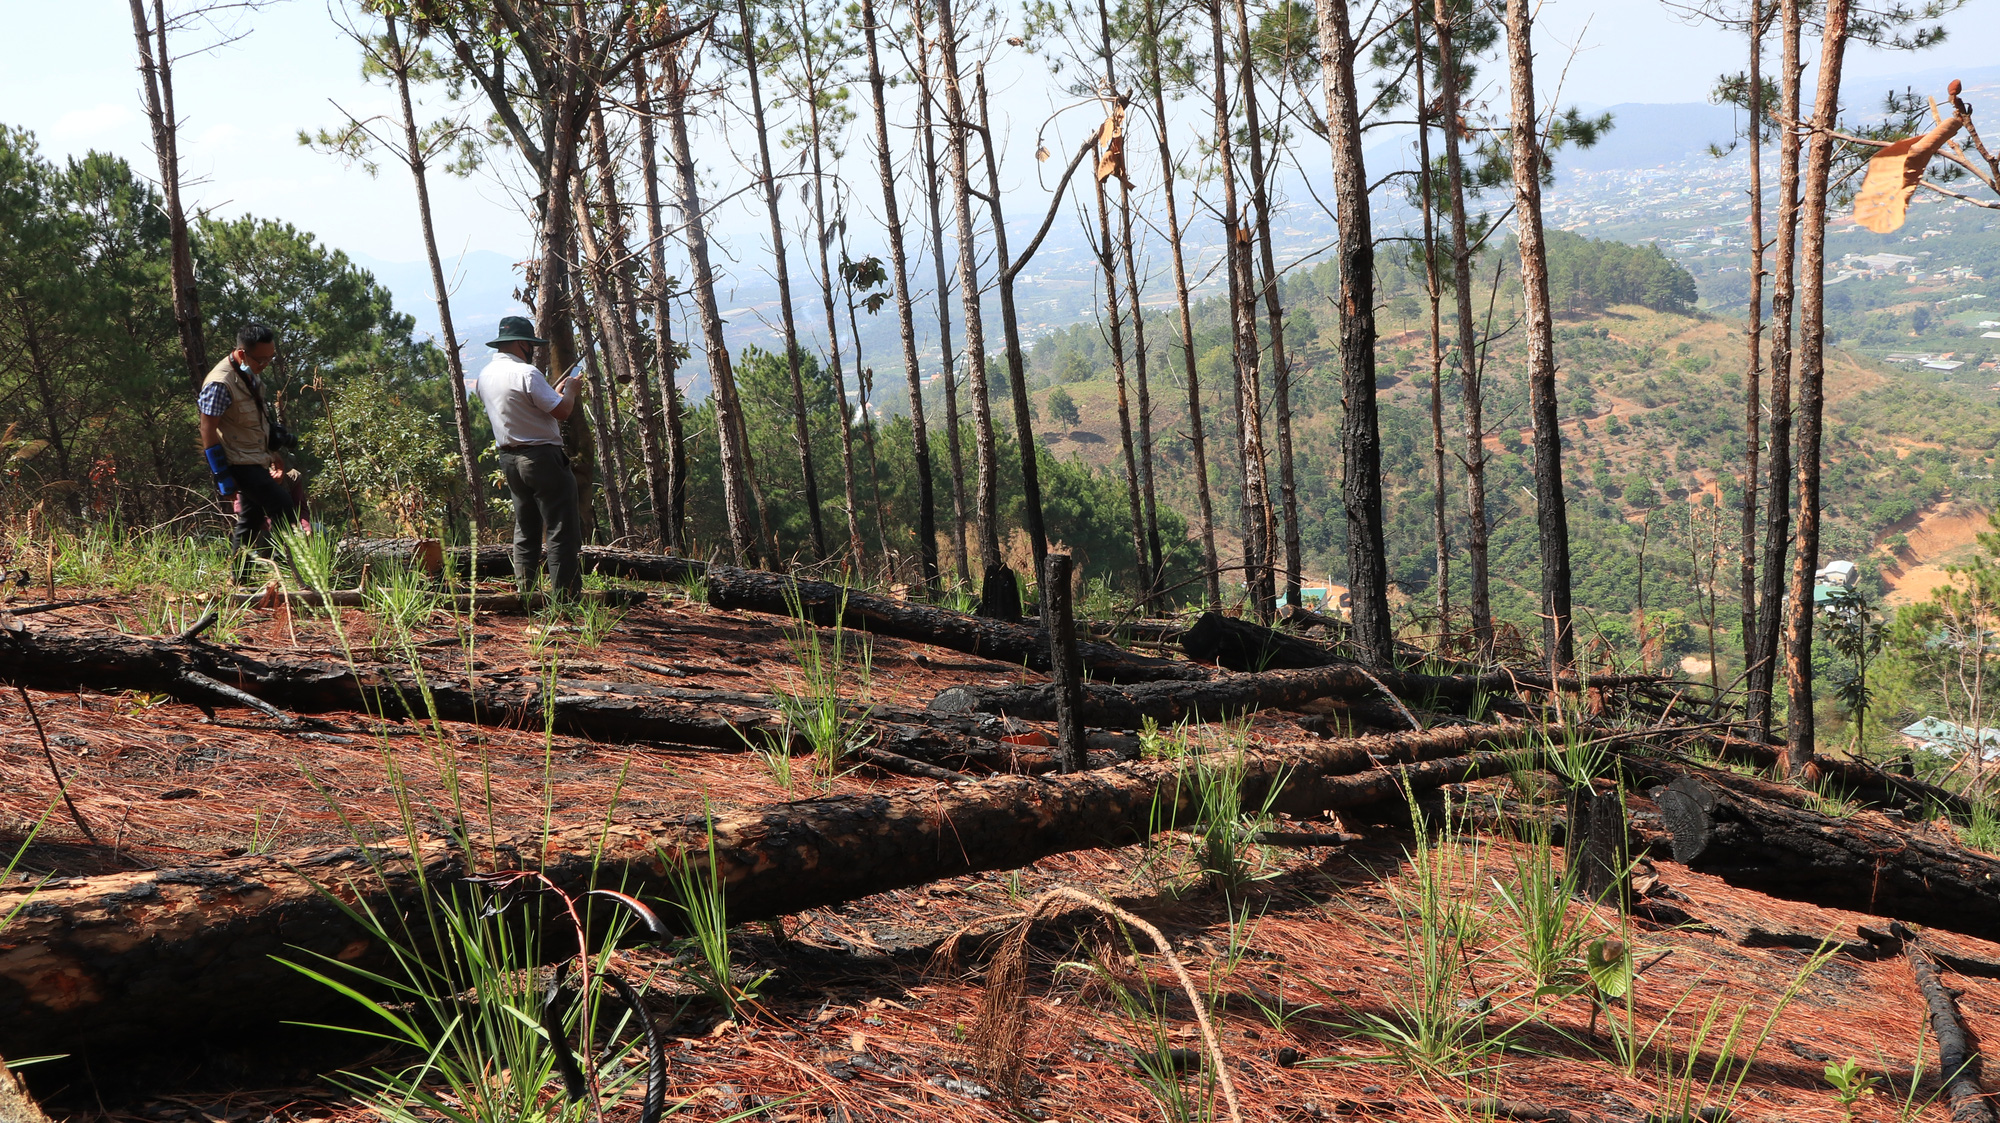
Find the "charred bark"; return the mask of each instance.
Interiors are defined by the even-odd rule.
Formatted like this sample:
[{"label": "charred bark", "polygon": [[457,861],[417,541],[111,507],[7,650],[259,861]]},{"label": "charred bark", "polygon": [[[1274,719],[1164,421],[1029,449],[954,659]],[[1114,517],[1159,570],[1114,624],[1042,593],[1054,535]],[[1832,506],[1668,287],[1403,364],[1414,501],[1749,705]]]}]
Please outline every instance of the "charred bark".
[{"label": "charred bark", "polygon": [[[273,959],[327,956],[362,969],[394,970],[388,954],[351,923],[340,899],[390,911],[422,908],[422,893],[450,891],[472,872],[463,840],[431,836],[394,843],[222,860],[44,884],[11,928],[0,952],[0,1052],[70,1052],[158,1035],[238,1033],[282,1019],[316,1021],[352,1010],[344,997]],[[676,820],[585,825],[504,840],[480,858],[480,870],[532,867],[571,892],[601,885],[653,899],[675,899],[674,868],[713,847],[731,921],[763,919],[978,871],[1017,868],[1051,854],[1133,844],[1194,821],[1199,813],[1198,788],[1176,763],[1135,763],[1052,778],[1002,777],[941,788],[842,796],[731,810]],[[1245,754],[1244,802],[1273,809],[1302,817],[1405,798],[1405,791],[1500,774],[1513,762],[1508,754],[1449,755],[1458,746],[1486,742],[1456,731],[1325,743],[1300,752]],[[552,917],[548,946],[562,952],[559,921]]]},{"label": "charred bark", "polygon": [[1804,179],[1801,222],[1803,233],[1799,280],[1802,290],[1799,321],[1799,394],[1796,534],[1786,615],[1786,673],[1788,688],[1788,766],[1795,771],[1804,768],[1816,756],[1812,649],[1815,611],[1813,592],[1819,552],[1821,504],[1820,490],[1825,361],[1825,269],[1829,182],[1833,153],[1832,133],[1840,108],[1840,80],[1848,33],[1849,0],[1828,0],[1822,15],[1824,30],[1819,59],[1820,73]]},{"label": "charred bark", "polygon": [[1790,543],[1791,391],[1793,316],[1796,295],[1795,252],[1799,210],[1800,134],[1796,125],[1801,111],[1801,14],[1798,0],[1780,0],[1782,55],[1779,161],[1780,182],[1774,255],[1770,353],[1769,440],[1764,494],[1765,522],[1756,647],[1746,673],[1746,715],[1763,736],[1771,733],[1778,652],[1783,629],[1786,554]]},{"label": "charred bark", "polygon": [[1963,849],[1938,836],[1895,829],[1861,817],[1837,819],[1763,797],[1751,783],[1649,760],[1633,764],[1640,772],[1674,777],[1656,799],[1672,838],[1672,858],[1736,885],[1778,897],[1920,923],[1983,938],[2000,922],[2000,859]]},{"label": "charred bark", "polygon": [[[1043,671],[1049,670],[1049,640],[1041,629],[951,610],[900,601],[825,582],[717,566],[708,575],[709,605],[723,609],[749,610],[789,616],[796,612],[825,627],[841,620],[848,627],[942,647]],[[1190,681],[1208,677],[1204,669],[1178,661],[1133,654],[1109,644],[1088,641],[1078,644],[1086,667],[1095,678],[1121,682]]]},{"label": "charred bark", "polygon": [[[1239,675],[1197,682],[1156,682],[1127,686],[1086,683],[1083,702],[1085,721],[1104,728],[1139,728],[1147,717],[1164,726],[1180,720],[1214,721],[1257,711],[1293,709],[1302,704],[1328,698],[1366,702],[1382,698],[1384,691],[1448,707],[1464,708],[1482,694],[1497,695],[1520,689],[1550,690],[1547,676],[1481,675],[1436,676],[1387,671],[1370,673],[1352,662],[1314,669]],[[945,689],[930,703],[930,712],[942,714],[1001,713],[1025,720],[1054,720],[1054,695],[1047,685],[959,686]],[[1591,679],[1593,685],[1614,686],[1652,680],[1646,676],[1626,676],[1610,681]],[[1555,687],[1571,691],[1581,685],[1577,679],[1556,679]]]},{"label": "charred bark", "polygon": [[1342,498],[1348,530],[1348,558],[1355,646],[1363,659],[1374,666],[1390,666],[1394,656],[1394,634],[1387,597],[1387,570],[1382,511],[1381,447],[1376,396],[1374,255],[1355,70],[1356,48],[1346,3],[1320,5],[1319,38],[1324,66],[1339,234],[1341,381],[1345,409],[1342,422],[1343,467]]},{"label": "charred bark", "polygon": [[1533,429],[1535,497],[1541,564],[1540,587],[1545,657],[1553,675],[1575,665],[1571,603],[1571,573],[1565,497],[1562,480],[1562,448],[1557,405],[1555,356],[1541,202],[1541,180],[1544,152],[1533,83],[1531,17],[1527,0],[1509,0],[1506,11],[1512,142],[1511,164],[1515,191],[1528,352],[1527,376]]},{"label": "charred bark", "polygon": [[885,80],[878,59],[876,14],[872,0],[863,0],[862,19],[868,54],[869,82],[874,112],[878,166],[883,190],[883,223],[888,234],[893,286],[909,396],[912,428],[912,453],[917,474],[918,506],[918,536],[922,569],[912,592],[921,599],[939,584],[939,569],[935,517],[934,477],[922,391],[922,376],[917,351],[913,303],[909,289],[907,256],[897,195],[884,94]]}]

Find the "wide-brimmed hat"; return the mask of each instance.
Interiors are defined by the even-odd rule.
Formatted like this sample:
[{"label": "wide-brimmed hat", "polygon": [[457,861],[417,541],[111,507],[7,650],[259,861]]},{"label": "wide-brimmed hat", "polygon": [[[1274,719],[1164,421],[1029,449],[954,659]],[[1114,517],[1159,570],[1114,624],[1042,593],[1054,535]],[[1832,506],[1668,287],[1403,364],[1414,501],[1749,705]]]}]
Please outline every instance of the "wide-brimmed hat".
[{"label": "wide-brimmed hat", "polygon": [[541,346],[548,346],[548,340],[534,336],[534,326],[528,318],[521,316],[508,316],[502,318],[499,324],[499,336],[488,343],[488,347],[496,347],[504,343],[523,342]]}]

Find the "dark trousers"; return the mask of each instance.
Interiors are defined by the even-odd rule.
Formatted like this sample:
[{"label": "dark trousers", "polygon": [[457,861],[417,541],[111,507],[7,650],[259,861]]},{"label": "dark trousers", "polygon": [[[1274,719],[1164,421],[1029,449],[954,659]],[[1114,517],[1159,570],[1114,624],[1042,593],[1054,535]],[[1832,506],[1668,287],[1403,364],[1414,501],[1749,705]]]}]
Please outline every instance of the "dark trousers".
[{"label": "dark trousers", "polygon": [[229,470],[243,501],[230,537],[238,550],[268,545],[271,529],[294,524],[300,515],[289,481],[273,478],[265,464],[245,465],[231,464]]},{"label": "dark trousers", "polygon": [[557,595],[573,597],[581,591],[581,519],[576,479],[565,451],[557,445],[532,445],[498,451],[498,460],[511,495],[515,524],[512,560],[516,579],[523,592],[530,591],[543,560],[545,543],[550,584]]}]

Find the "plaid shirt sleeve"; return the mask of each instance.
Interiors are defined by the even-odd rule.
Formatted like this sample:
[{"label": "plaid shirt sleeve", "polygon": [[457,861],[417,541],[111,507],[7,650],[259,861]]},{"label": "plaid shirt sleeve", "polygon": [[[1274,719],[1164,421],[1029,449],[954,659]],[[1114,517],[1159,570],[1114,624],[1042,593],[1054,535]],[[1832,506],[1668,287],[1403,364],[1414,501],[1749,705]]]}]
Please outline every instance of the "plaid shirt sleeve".
[{"label": "plaid shirt sleeve", "polygon": [[201,414],[211,417],[221,417],[226,413],[232,403],[232,396],[226,384],[222,382],[216,382],[205,385],[198,398],[198,408]]}]

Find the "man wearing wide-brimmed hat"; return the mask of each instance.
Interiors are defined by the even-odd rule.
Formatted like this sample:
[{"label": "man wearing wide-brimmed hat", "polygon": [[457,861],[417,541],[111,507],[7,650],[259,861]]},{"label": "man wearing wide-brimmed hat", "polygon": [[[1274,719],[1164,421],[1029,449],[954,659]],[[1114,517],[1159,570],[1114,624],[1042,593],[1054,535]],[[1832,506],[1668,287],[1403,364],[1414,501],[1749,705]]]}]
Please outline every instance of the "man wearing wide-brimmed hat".
[{"label": "man wearing wide-brimmed hat", "polygon": [[583,379],[580,374],[571,376],[556,390],[532,363],[534,349],[548,344],[534,335],[533,324],[523,316],[509,316],[501,319],[499,335],[487,344],[497,353],[476,379],[476,392],[483,404],[495,436],[500,466],[511,494],[515,525],[512,561],[516,578],[524,594],[532,588],[546,551],[550,582],[557,597],[575,597],[581,590],[581,521],[577,483],[564,447],[560,425],[576,407]]}]

